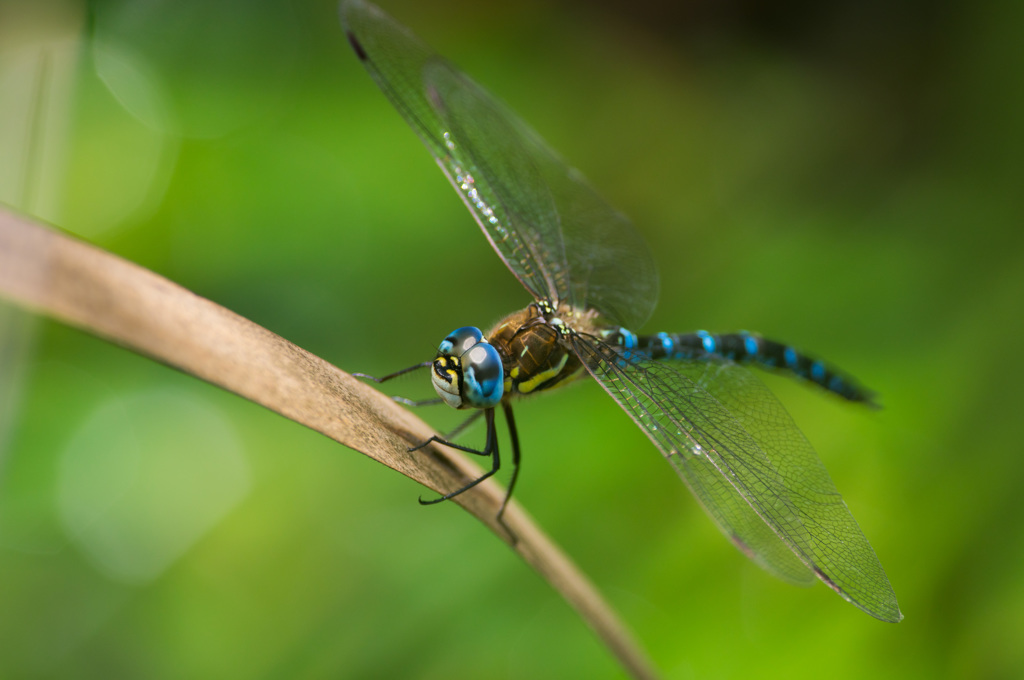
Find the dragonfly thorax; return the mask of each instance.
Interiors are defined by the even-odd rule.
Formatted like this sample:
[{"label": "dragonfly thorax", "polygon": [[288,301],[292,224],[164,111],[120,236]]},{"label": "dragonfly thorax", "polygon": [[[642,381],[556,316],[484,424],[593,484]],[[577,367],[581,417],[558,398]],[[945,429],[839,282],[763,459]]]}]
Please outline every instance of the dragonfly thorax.
[{"label": "dragonfly thorax", "polygon": [[504,318],[488,334],[489,341],[498,351],[504,363],[504,391],[506,400],[515,395],[526,395],[563,385],[582,375],[582,363],[570,347],[569,336],[578,330],[589,332],[592,327],[592,314],[578,311],[568,306],[555,307],[548,303],[531,305]]},{"label": "dragonfly thorax", "polygon": [[502,319],[485,337],[477,327],[462,327],[449,334],[440,344],[432,366],[431,379],[436,392],[446,404],[457,409],[475,408],[488,409],[516,395],[526,395],[563,385],[583,375],[582,364],[570,347],[569,336],[578,331],[594,333],[593,312],[582,312],[566,305],[556,306],[547,302],[533,304]]}]

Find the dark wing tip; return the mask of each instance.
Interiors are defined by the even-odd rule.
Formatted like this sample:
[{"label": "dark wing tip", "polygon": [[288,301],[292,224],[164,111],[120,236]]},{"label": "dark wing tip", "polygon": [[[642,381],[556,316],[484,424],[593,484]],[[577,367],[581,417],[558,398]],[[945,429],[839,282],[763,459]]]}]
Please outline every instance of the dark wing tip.
[{"label": "dark wing tip", "polygon": [[819,568],[815,566],[813,570],[820,580],[844,599],[868,614],[882,621],[892,623],[897,623],[903,620],[904,616],[896,603],[895,598],[892,599],[891,606],[887,603],[880,603],[880,606],[869,607],[854,599],[840,587],[828,576]]},{"label": "dark wing tip", "polygon": [[361,61],[365,61],[368,59],[368,55],[362,45],[351,30],[346,30],[346,36],[350,45],[355,52],[357,56]]}]

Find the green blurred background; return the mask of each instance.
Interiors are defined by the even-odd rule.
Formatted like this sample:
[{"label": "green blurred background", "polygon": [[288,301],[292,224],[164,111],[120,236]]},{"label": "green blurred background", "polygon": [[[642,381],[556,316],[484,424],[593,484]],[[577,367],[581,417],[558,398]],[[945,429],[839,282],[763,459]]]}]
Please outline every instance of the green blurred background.
[{"label": "green blurred background", "polygon": [[[754,329],[829,357],[882,393],[883,411],[851,407],[790,381],[765,376],[819,452],[889,574],[907,619],[898,625],[880,624],[820,586],[803,591],[772,579],[730,547],[639,430],[596,386],[587,384],[520,404],[517,414],[526,457],[516,496],[607,594],[668,678],[1008,678],[1024,676],[1024,530],[1020,337],[1024,285],[1024,49],[1024,4],[900,2],[480,2],[392,0],[385,8],[512,106],[636,223],[655,251],[662,277],[661,303],[647,330]],[[496,538],[455,506],[418,507],[419,486],[350,450],[232,395],[77,331],[1,306],[0,371],[0,678],[621,677],[620,668],[564,603]],[[454,326],[487,324],[528,302],[428,155],[349,52],[331,1],[156,0],[146,3],[0,0],[0,199],[146,267],[257,322],[346,370],[384,373],[425,359]],[[408,397],[430,395],[419,375],[392,387]],[[457,423],[457,414],[431,410],[421,414],[441,429]]]}]

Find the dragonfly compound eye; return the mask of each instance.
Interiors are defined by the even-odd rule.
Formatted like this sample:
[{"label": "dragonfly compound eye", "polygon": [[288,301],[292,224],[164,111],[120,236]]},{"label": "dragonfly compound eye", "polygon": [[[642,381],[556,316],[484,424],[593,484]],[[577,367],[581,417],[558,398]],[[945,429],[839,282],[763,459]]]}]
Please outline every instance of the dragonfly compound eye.
[{"label": "dragonfly compound eye", "polygon": [[490,408],[495,406],[502,400],[504,381],[503,365],[500,356],[495,347],[482,340],[462,355],[463,377],[463,396],[469,406],[480,408]]},{"label": "dragonfly compound eye", "polygon": [[460,357],[468,350],[483,340],[483,335],[479,328],[473,327],[462,327],[452,332],[443,340],[438,349],[438,357],[445,355],[451,356]]}]

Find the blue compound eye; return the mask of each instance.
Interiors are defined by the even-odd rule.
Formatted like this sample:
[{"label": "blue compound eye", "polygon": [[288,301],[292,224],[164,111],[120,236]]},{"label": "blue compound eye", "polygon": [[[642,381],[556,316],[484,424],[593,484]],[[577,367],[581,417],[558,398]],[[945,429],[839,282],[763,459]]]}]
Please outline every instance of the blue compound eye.
[{"label": "blue compound eye", "polygon": [[438,349],[438,355],[450,355],[459,357],[472,347],[479,343],[483,340],[483,334],[477,327],[462,327],[452,332],[443,340]]},{"label": "blue compound eye", "polygon": [[467,408],[491,408],[502,400],[504,384],[504,367],[499,354],[495,348],[484,340],[482,332],[477,327],[464,327],[451,332],[440,345],[433,366],[432,381],[437,393],[448,405],[458,409]]},{"label": "blue compound eye", "polygon": [[480,341],[461,356],[463,375],[463,398],[468,405],[477,408],[489,408],[498,404],[503,396],[504,371],[500,356],[495,348],[487,342]]}]

